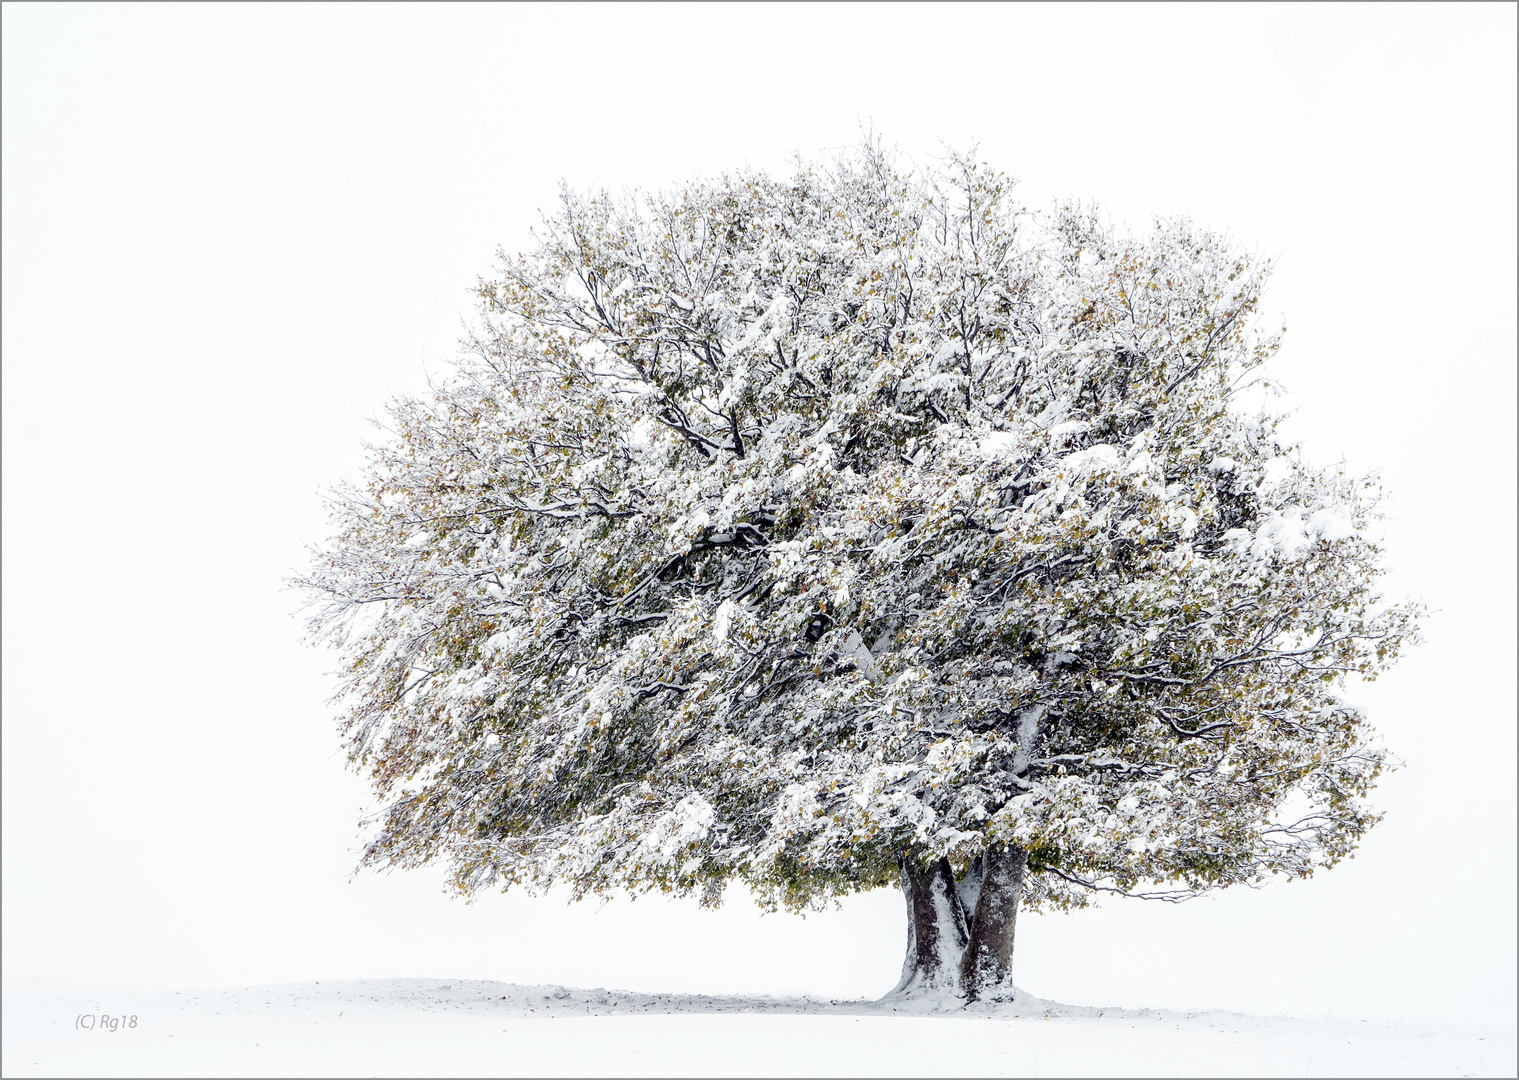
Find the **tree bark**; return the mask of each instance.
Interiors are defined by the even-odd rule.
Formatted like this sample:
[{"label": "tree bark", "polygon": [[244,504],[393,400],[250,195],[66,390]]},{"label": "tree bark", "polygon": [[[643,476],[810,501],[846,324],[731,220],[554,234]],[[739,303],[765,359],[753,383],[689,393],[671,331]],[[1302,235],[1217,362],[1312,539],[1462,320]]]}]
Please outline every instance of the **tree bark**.
[{"label": "tree bark", "polygon": [[983,877],[970,926],[967,945],[962,954],[961,985],[968,999],[1011,1000],[1014,994],[1012,968],[1015,922],[1027,867],[1028,851],[1013,845],[992,845],[983,856]]},{"label": "tree bark", "polygon": [[956,994],[960,992],[963,957],[969,936],[966,916],[948,860],[942,857],[925,865],[909,854],[902,862],[901,879],[908,915],[908,941],[901,979],[892,994],[908,996],[926,992]]},{"label": "tree bark", "polygon": [[956,882],[956,891],[967,920],[967,932],[978,903],[979,895],[984,878],[984,858],[979,856],[973,860],[964,876]]}]

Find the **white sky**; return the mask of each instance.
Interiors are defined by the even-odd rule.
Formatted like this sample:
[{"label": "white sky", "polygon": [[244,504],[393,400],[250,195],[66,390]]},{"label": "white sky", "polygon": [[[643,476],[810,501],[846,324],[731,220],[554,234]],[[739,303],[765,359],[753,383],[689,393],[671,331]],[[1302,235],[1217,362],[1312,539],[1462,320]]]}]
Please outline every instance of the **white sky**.
[{"label": "white sky", "polygon": [[784,172],[794,151],[812,158],[853,143],[866,125],[916,159],[976,141],[987,161],[1020,177],[1030,207],[1072,194],[1139,228],[1154,214],[1186,214],[1279,260],[1265,309],[1290,326],[1275,374],[1290,387],[1309,458],[1382,471],[1389,494],[1387,592],[1429,602],[1428,642],[1380,683],[1353,691],[1407,765],[1379,788],[1388,815],[1354,860],[1316,880],[1173,907],[1114,901],[1097,911],[1020,919],[1016,978],[1033,993],[1079,1003],[1364,1011],[1513,1009],[1515,977],[1516,9],[1513,5],[616,7],[6,6],[3,19],[3,951],[5,976],[158,984],[427,975],[700,991],[884,993],[900,968],[904,918],[898,895],[877,892],[810,919],[760,915],[740,897],[716,914],[655,897],[596,906],[492,895],[466,907],[426,871],[349,880],[363,785],[344,770],[327,704],[331,658],[306,647],[285,578],[328,533],[317,492],[359,466],[367,419],[446,364],[497,246],[518,249],[564,179],[578,187],[656,187],[746,164]]}]

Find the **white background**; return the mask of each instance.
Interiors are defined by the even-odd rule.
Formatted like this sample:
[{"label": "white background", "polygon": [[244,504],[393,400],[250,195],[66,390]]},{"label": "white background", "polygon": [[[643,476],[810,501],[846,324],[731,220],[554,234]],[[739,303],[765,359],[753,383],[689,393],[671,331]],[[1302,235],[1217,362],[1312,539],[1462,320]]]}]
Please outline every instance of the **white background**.
[{"label": "white background", "polygon": [[281,584],[328,533],[318,492],[359,465],[368,419],[445,368],[497,246],[519,249],[563,178],[576,187],[655,187],[747,165],[784,173],[795,151],[813,159],[851,145],[869,125],[915,160],[977,141],[984,158],[1019,177],[1030,208],[1074,195],[1141,229],[1152,214],[1187,214],[1279,261],[1265,310],[1290,326],[1275,372],[1294,392],[1294,428],[1312,461],[1382,469],[1389,493],[1387,592],[1429,602],[1428,642],[1377,685],[1353,690],[1407,766],[1378,789],[1388,816],[1353,861],[1313,881],[1167,907],[1133,901],[1019,922],[1018,981],[1034,993],[1072,1002],[1405,1014],[1425,1009],[1511,1013],[1515,979],[1515,8],[1510,5],[1067,7],[70,7],[7,4],[3,12],[3,948],[5,977],[179,985],[419,974],[671,990],[880,995],[894,982],[904,935],[900,897],[882,891],[813,917],[762,916],[740,895],[716,914],[658,897],[567,907],[561,898],[447,898],[435,873],[349,876],[364,786],[344,769],[327,703],[331,657],[303,646],[298,597]]}]

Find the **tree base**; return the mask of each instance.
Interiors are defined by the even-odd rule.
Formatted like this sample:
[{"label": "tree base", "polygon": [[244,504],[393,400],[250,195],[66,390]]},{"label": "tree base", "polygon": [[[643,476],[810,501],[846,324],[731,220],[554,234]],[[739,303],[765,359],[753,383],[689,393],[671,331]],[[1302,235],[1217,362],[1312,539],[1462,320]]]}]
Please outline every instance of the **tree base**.
[{"label": "tree base", "polygon": [[1016,914],[1027,864],[1027,851],[1013,846],[993,846],[957,884],[947,858],[923,862],[909,855],[902,861],[901,881],[908,912],[908,938],[901,979],[885,1000],[899,1000],[1013,1001],[1017,993],[1010,976]]}]

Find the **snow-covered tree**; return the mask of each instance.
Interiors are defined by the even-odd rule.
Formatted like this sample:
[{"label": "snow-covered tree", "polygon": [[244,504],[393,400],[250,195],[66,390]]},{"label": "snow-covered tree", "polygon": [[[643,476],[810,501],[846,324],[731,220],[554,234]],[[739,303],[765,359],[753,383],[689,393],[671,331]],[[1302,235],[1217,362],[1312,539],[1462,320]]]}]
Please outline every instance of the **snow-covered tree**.
[{"label": "snow-covered tree", "polygon": [[1008,995],[1018,907],[1083,905],[1099,890],[1175,899],[1276,874],[1302,878],[1345,857],[1379,816],[1362,802],[1387,758],[1360,712],[1337,695],[1345,676],[1375,677],[1414,635],[1417,610],[1379,599],[1374,482],[1307,466],[1267,414],[1251,415],[1241,394],[1279,344],[1255,319],[1266,266],[1217,236],[1174,220],[1132,237],[1073,205],[1034,215],[1014,206],[1010,180],[965,155],[919,175],[869,144],[828,168],[801,166],[789,181],[750,172],[639,199],[565,193],[535,247],[478,285],[483,318],[460,363],[427,400],[398,400],[361,483],[332,496],[337,533],[300,583],[319,597],[313,632],[342,649],[348,752],[381,797],[363,863],[406,867],[446,858],[458,890],[565,883],[577,894],[657,888],[716,901],[734,877],[771,905],[802,908],[848,892],[899,882],[909,902],[909,942],[900,991]]}]

